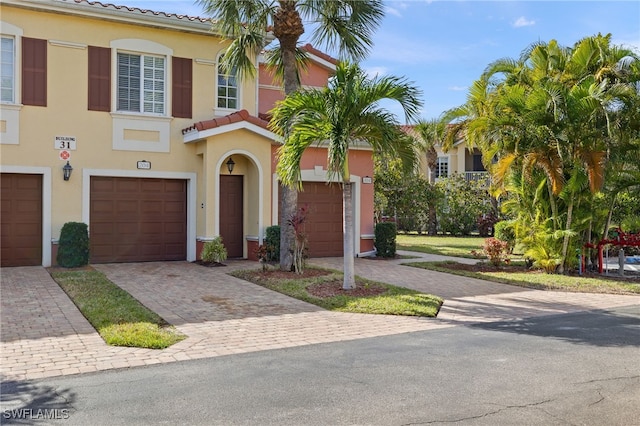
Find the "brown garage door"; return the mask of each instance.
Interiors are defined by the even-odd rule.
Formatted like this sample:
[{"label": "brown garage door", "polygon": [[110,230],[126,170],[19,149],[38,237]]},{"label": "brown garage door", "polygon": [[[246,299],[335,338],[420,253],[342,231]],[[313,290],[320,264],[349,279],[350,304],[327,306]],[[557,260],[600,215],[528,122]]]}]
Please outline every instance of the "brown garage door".
[{"label": "brown garage door", "polygon": [[308,236],[309,257],[322,257],[343,256],[343,227],[342,204],[342,188],[337,184],[328,185],[321,182],[304,182],[303,189],[298,195],[298,207],[308,203],[309,209],[305,230]]},{"label": "brown garage door", "polygon": [[0,237],[1,245],[1,266],[29,266],[42,264],[42,175],[1,173],[1,233]]},{"label": "brown garage door", "polygon": [[90,255],[92,263],[180,260],[186,260],[187,227],[186,222],[186,184],[185,180],[137,178],[91,177],[90,209]]}]

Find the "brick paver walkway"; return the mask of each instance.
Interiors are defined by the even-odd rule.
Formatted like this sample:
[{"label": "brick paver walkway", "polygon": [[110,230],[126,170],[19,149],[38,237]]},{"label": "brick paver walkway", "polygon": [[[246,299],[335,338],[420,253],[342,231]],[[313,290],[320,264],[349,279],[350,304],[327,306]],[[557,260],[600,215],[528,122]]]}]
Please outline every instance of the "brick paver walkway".
[{"label": "brick paver walkway", "polygon": [[[94,265],[113,281],[188,336],[185,340],[163,350],[114,347],[106,345],[44,269],[39,267],[3,268],[1,272],[1,313],[0,374],[3,378],[28,379],[210,357],[254,351],[363,338],[448,327],[482,321],[512,320],[535,316],[639,304],[640,297],[535,291],[403,266],[397,261],[356,260],[357,275],[404,286],[445,297],[445,303],[437,319],[341,313],[327,311],[227,275],[231,269],[255,267],[256,262],[232,261],[226,267],[208,268],[186,262],[170,262]],[[342,258],[313,260],[315,264],[341,269]]]}]

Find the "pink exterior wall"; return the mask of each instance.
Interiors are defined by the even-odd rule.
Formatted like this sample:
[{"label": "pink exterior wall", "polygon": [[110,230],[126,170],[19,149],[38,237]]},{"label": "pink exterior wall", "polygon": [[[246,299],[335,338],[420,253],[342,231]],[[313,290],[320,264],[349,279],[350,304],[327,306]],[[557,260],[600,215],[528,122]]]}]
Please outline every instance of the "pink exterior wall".
[{"label": "pink exterior wall", "polygon": [[[266,69],[265,64],[259,64],[259,81],[260,83],[258,112],[264,114],[274,107],[275,102],[284,98],[284,90],[279,88],[283,87],[281,82],[275,82],[273,76]],[[306,70],[301,71],[300,77],[302,86],[319,87],[317,88],[326,87],[331,71],[315,63],[311,62]]]},{"label": "pink exterior wall", "polygon": [[[374,231],[374,216],[373,212],[374,200],[374,184],[361,183],[360,202],[360,229],[361,235],[373,235]],[[357,176],[363,177],[367,176],[373,178],[374,169],[372,155],[372,151],[366,150],[350,150],[348,159],[349,163],[350,173]],[[311,147],[306,150],[301,160],[301,170],[312,170],[317,166],[321,166],[325,171],[327,167],[327,154],[325,148]],[[360,252],[365,252],[373,249],[373,240],[367,239],[361,239],[360,248]],[[272,147],[272,173],[275,173],[276,167],[277,146]],[[278,222],[276,218],[273,222]]]},{"label": "pink exterior wall", "polygon": [[[274,107],[275,102],[284,98],[284,91],[276,88],[282,85],[274,82],[272,76],[265,69],[264,64],[260,64],[259,71],[260,86],[259,91],[259,112],[264,114]],[[374,232],[374,190],[373,183],[369,184],[361,183],[360,214],[360,232],[362,236],[371,236]],[[350,150],[349,155],[350,174],[362,177],[367,176],[373,178],[373,165],[372,150]],[[301,71],[301,82],[303,86],[320,87],[326,87],[327,83],[332,71],[311,61],[306,71]],[[317,166],[321,166],[326,171],[327,157],[326,148],[308,148],[301,160],[301,170],[312,170]],[[357,248],[361,252],[367,252],[373,250],[373,238],[362,238]],[[277,146],[272,146],[272,157],[271,172],[276,173],[276,160]],[[277,223],[278,218],[272,218],[273,223]]]}]

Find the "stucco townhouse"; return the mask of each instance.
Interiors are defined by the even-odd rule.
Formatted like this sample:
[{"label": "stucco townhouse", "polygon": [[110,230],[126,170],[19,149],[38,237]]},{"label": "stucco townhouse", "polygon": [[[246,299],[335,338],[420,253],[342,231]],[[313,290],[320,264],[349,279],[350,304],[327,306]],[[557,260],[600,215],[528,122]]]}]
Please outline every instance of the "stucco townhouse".
[{"label": "stucco townhouse", "polygon": [[[254,258],[254,251],[263,241],[266,227],[277,224],[279,184],[275,171],[277,150],[282,142],[267,128],[266,114],[284,94],[265,69],[260,57],[255,58],[258,78],[240,80],[218,67],[228,42],[213,31],[210,20],[83,0],[3,0],[0,6],[1,57],[2,61],[0,118],[1,220],[1,266],[54,265],[61,226],[70,221],[87,223],[90,236],[90,263],[180,260],[196,261],[204,242],[221,234],[230,258]],[[342,255],[342,202],[340,185],[327,183],[325,147],[310,147],[302,161],[303,190],[298,203],[310,205],[307,229],[311,257]],[[371,148],[352,149],[349,160],[354,187],[355,256],[373,250],[373,165]],[[312,63],[301,76],[304,87],[324,87],[337,61],[310,46],[305,46]]]}]

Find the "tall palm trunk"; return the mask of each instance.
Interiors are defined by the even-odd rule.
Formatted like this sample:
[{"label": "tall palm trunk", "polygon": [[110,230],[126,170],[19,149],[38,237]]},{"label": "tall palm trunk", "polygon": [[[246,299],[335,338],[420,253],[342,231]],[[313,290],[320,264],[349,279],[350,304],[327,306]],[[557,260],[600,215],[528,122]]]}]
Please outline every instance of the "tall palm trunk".
[{"label": "tall palm trunk", "polygon": [[[433,145],[426,151],[427,162],[429,169],[429,183],[432,189],[435,189],[435,185],[437,177],[437,162],[438,154]],[[427,228],[428,235],[432,236],[437,235],[437,213],[435,200],[430,200],[428,204],[428,230]]]},{"label": "tall palm trunk", "polygon": [[343,247],[344,269],[344,274],[343,289],[348,290],[355,288],[354,255],[354,231],[353,218],[352,195],[352,188],[353,184],[350,182],[343,182],[343,213],[344,217],[343,224]]},{"label": "tall palm trunk", "polygon": [[618,192],[615,192],[612,197],[607,218],[603,232],[601,236],[601,240],[607,239],[610,227],[611,227],[612,216],[616,201]]},{"label": "tall palm trunk", "polygon": [[558,228],[558,214],[557,205],[554,197],[554,193],[552,187],[552,185],[549,178],[547,176],[546,181],[549,197],[549,201],[552,212],[552,219],[553,229],[555,232]]},{"label": "tall palm trunk", "polygon": [[[280,7],[274,17],[274,34],[280,42],[283,68],[283,83],[286,96],[298,90],[300,86],[297,73],[296,48],[299,37],[305,32],[300,15],[296,9],[296,2],[291,0],[280,0]],[[296,213],[298,196],[296,188],[285,185],[281,185],[281,197],[279,223],[281,228],[280,245],[280,269],[284,271],[291,271],[293,267],[293,258],[294,232],[288,221]]]},{"label": "tall palm trunk", "polygon": [[572,223],[572,215],[574,204],[574,198],[572,193],[569,203],[567,213],[567,220],[565,228],[565,234],[563,238],[562,255],[561,263],[560,263],[558,271],[560,274],[564,273],[567,256],[568,246],[570,238],[568,231],[570,231]]}]

